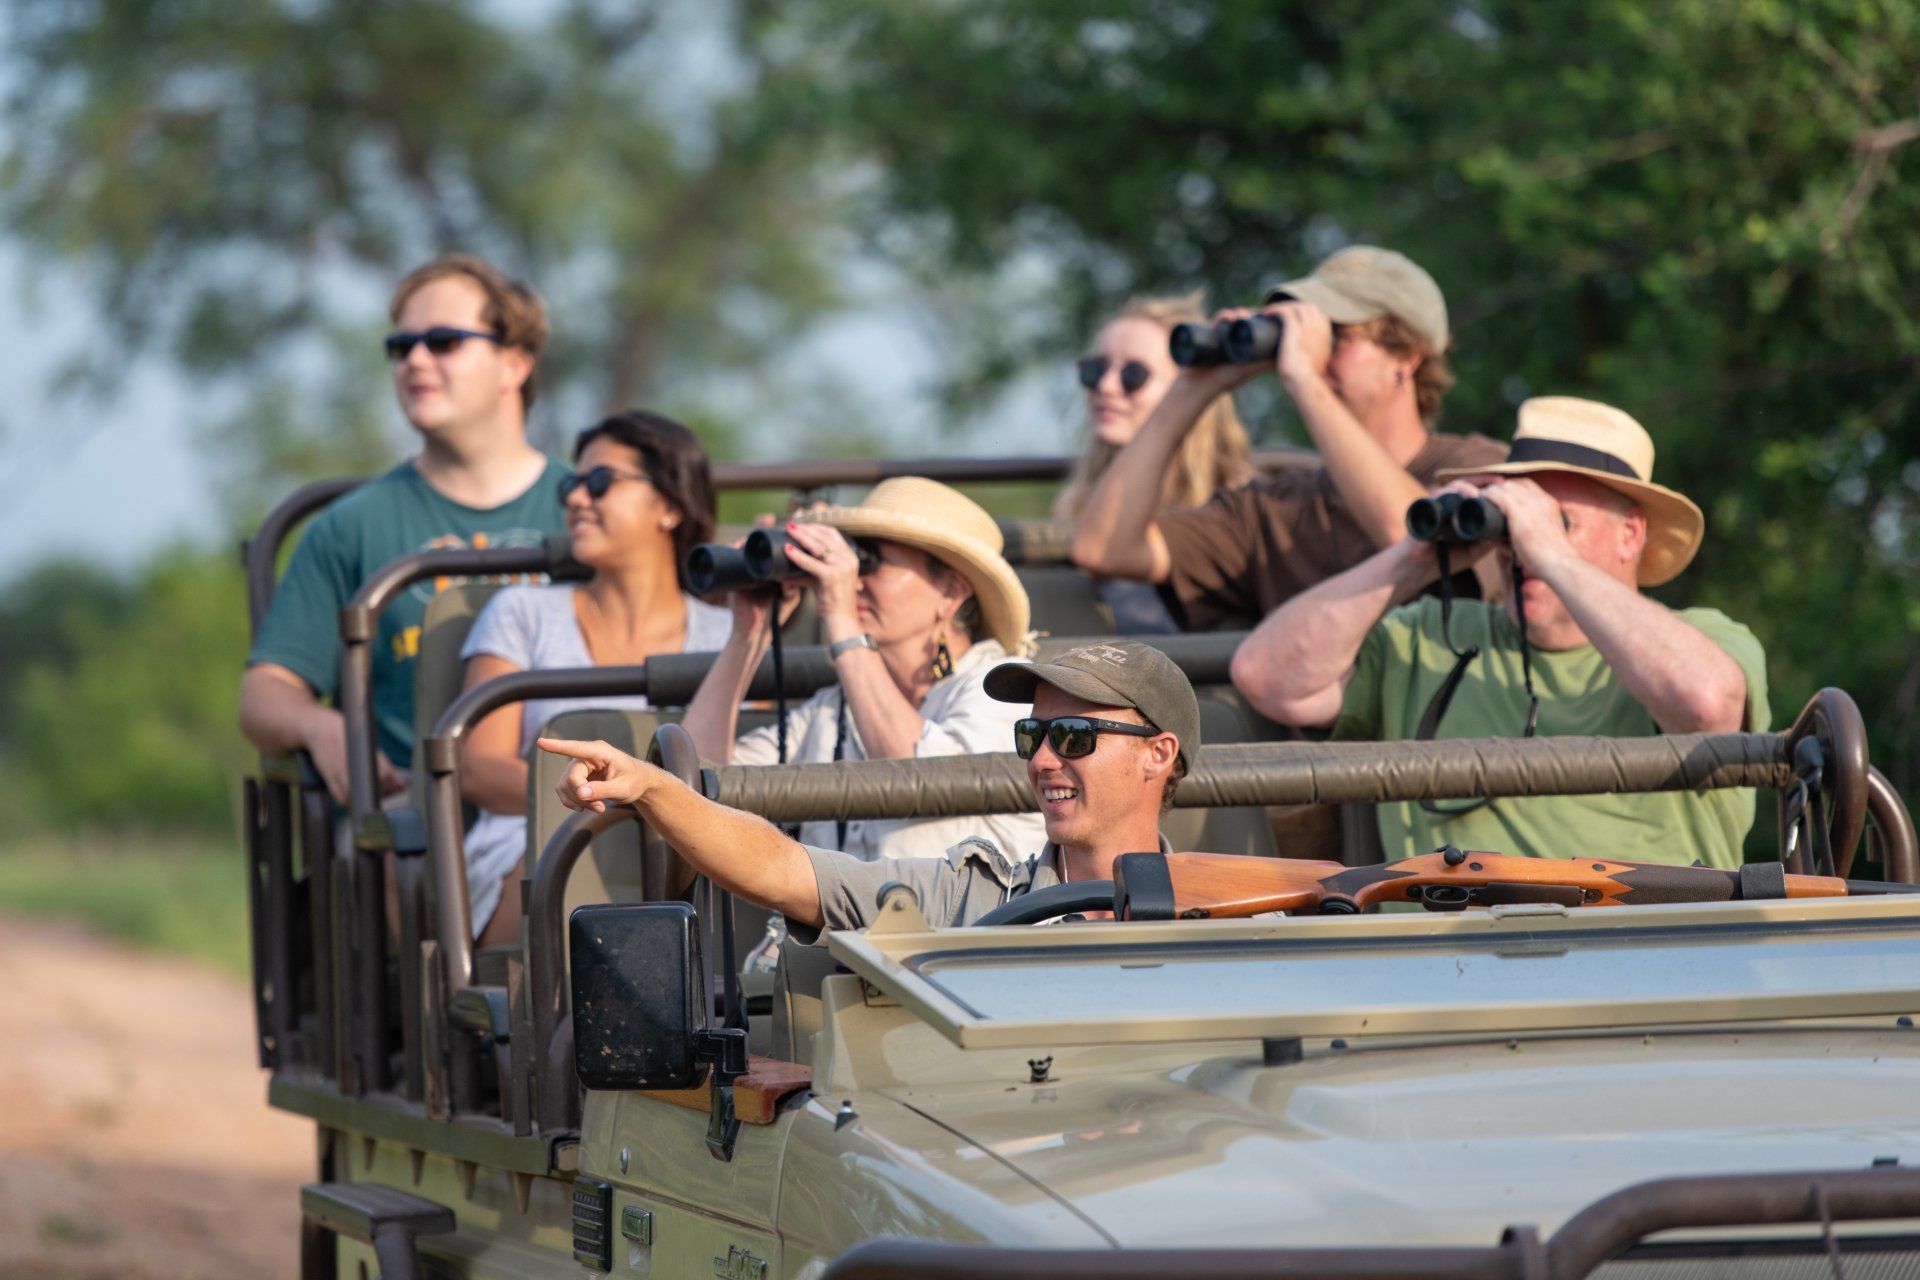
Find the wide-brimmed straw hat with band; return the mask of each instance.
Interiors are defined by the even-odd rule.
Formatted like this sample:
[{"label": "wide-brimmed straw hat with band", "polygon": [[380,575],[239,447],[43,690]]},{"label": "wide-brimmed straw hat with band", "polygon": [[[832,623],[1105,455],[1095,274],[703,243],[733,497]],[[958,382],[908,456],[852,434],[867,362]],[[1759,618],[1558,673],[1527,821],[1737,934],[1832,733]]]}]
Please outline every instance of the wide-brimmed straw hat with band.
[{"label": "wide-brimmed straw hat with band", "polygon": [[1601,403],[1579,398],[1554,396],[1528,399],[1518,409],[1518,424],[1506,462],[1440,471],[1435,478],[1442,483],[1457,477],[1563,472],[1580,475],[1621,493],[1639,505],[1647,522],[1646,542],[1637,578],[1642,586],[1656,586],[1677,576],[1696,554],[1704,533],[1704,516],[1696,504],[1678,492],[1652,482],[1655,448],[1647,430],[1626,412]]},{"label": "wide-brimmed straw hat with band", "polygon": [[930,553],[962,575],[972,585],[987,636],[999,641],[1009,654],[1022,656],[1032,649],[1030,598],[1003,554],[1004,537],[994,518],[974,501],[946,485],[919,477],[896,477],[876,485],[858,507],[828,507],[798,514],[795,519],[828,524],[853,537],[870,537],[902,543]]}]

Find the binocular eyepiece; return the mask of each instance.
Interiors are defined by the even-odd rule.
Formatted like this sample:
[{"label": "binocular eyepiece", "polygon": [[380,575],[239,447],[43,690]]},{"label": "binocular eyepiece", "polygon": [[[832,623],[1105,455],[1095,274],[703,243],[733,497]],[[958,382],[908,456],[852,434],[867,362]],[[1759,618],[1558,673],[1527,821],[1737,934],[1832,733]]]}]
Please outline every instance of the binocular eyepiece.
[{"label": "binocular eyepiece", "polygon": [[1185,323],[1174,326],[1169,337],[1169,353],[1174,362],[1184,367],[1201,367],[1225,364],[1245,364],[1271,360],[1276,356],[1282,331],[1282,322],[1269,314],[1254,316],[1212,324]]},{"label": "binocular eyepiece", "polygon": [[1408,532],[1415,540],[1463,545],[1488,540],[1505,540],[1507,536],[1506,518],[1500,509],[1484,498],[1453,493],[1444,493],[1417,500],[1409,506],[1406,517]]},{"label": "binocular eyepiece", "polygon": [[[808,577],[807,571],[792,563],[787,553],[791,540],[785,530],[755,529],[738,548],[716,543],[698,544],[687,553],[685,574],[689,591],[700,596],[750,589]],[[878,549],[869,538],[849,539],[859,562],[861,575],[872,573],[880,563]]]}]

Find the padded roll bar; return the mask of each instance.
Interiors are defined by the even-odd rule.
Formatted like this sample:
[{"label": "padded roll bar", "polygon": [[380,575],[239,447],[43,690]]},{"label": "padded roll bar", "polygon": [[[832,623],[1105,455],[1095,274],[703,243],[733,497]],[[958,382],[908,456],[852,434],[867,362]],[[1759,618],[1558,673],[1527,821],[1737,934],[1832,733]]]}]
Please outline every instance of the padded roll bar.
[{"label": "padded roll bar", "polygon": [[[1179,784],[1174,808],[1317,803],[1378,803],[1402,800],[1559,795],[1784,786],[1791,780],[1786,734],[1691,734],[1632,739],[1577,737],[1518,739],[1311,743],[1287,742],[1201,746],[1193,771]],[[1003,754],[782,767],[727,766],[706,771],[708,797],[778,823],[855,818],[937,817],[1030,811],[1034,804],[1022,761]]]}]

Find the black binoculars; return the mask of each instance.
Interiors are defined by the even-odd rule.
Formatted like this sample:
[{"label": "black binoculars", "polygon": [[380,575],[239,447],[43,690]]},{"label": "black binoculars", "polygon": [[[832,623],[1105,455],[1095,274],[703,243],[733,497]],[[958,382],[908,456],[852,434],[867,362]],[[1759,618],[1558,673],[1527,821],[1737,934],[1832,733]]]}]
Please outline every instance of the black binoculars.
[{"label": "black binoculars", "polygon": [[1487,540],[1504,540],[1507,536],[1507,525],[1503,511],[1484,498],[1453,493],[1445,493],[1416,500],[1408,509],[1406,519],[1409,534],[1418,541],[1457,544],[1469,544]]},{"label": "black binoculars", "polygon": [[1200,367],[1224,364],[1245,364],[1271,360],[1276,356],[1282,331],[1282,322],[1269,314],[1254,316],[1212,324],[1183,323],[1173,327],[1169,340],[1169,353],[1174,362],[1182,367]]},{"label": "black binoculars", "polygon": [[[809,576],[805,570],[792,563],[787,554],[791,539],[785,530],[755,529],[738,548],[716,543],[698,544],[687,553],[685,577],[690,592],[703,596],[771,585]],[[859,563],[861,575],[872,573],[880,563],[879,551],[870,538],[849,539]]]}]

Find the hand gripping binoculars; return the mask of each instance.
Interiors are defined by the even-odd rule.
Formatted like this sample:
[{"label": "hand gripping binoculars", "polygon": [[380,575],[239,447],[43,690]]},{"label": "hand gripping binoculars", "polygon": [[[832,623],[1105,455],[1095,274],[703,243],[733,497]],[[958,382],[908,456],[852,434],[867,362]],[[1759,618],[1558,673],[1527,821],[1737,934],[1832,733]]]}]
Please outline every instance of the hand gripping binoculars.
[{"label": "hand gripping binoculars", "polygon": [[[685,566],[687,587],[693,594],[702,596],[763,587],[811,576],[789,560],[788,550],[791,540],[785,530],[755,529],[738,548],[716,543],[697,544],[688,552]],[[858,559],[860,575],[872,573],[880,563],[878,549],[869,538],[849,539]]]},{"label": "hand gripping binoculars", "polygon": [[1417,500],[1408,507],[1406,522],[1409,534],[1418,541],[1462,545],[1488,540],[1505,540],[1507,536],[1506,520],[1500,509],[1484,498],[1453,493],[1444,493]]},{"label": "hand gripping binoculars", "polygon": [[1174,326],[1169,337],[1169,353],[1174,362],[1182,367],[1201,367],[1225,364],[1245,364],[1272,360],[1276,356],[1283,326],[1281,321],[1269,315],[1254,316],[1212,324],[1185,323]]}]

